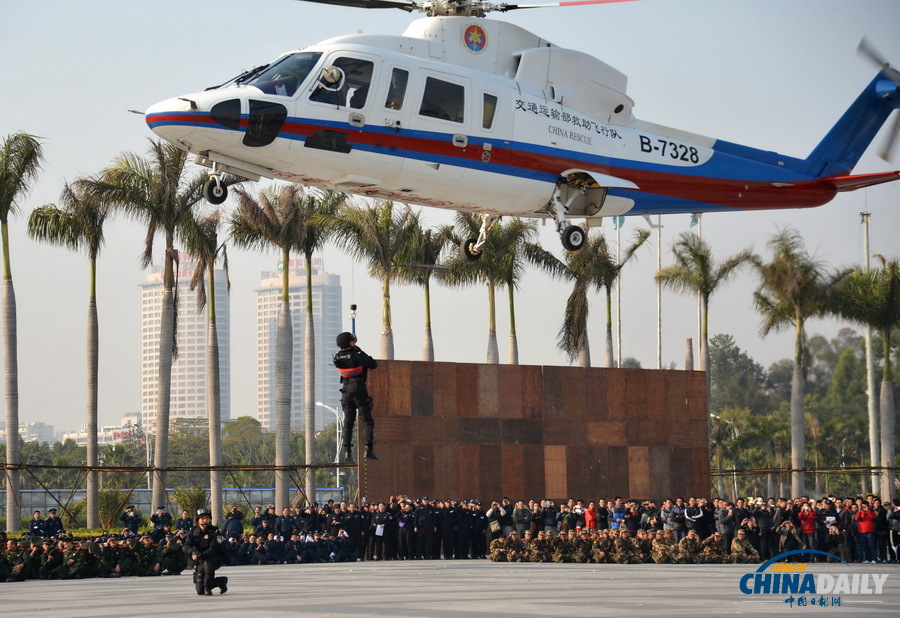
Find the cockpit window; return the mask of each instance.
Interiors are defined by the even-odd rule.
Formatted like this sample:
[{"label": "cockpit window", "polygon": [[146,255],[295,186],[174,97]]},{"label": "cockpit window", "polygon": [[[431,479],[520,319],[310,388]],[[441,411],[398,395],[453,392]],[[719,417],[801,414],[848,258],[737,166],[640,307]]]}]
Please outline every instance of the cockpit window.
[{"label": "cockpit window", "polygon": [[333,63],[324,69],[328,74],[319,79],[310,96],[311,101],[356,109],[362,109],[366,104],[369,88],[372,78],[374,66],[373,62],[351,57],[336,58]]},{"label": "cockpit window", "polygon": [[321,56],[321,52],[299,52],[282,57],[267,69],[246,83],[268,94],[290,97],[294,94],[316,64]]}]

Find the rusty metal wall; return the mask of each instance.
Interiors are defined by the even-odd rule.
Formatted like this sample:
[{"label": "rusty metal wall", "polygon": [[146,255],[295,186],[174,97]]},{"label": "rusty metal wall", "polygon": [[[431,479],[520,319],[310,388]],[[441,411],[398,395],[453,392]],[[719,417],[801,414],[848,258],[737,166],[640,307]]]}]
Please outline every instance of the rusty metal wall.
[{"label": "rusty metal wall", "polygon": [[369,373],[369,390],[374,399],[376,450],[381,459],[360,466],[364,484],[361,494],[372,500],[382,500],[398,493],[456,499],[476,497],[485,500],[501,497],[556,500],[573,497],[587,500],[617,496],[660,499],[676,495],[707,495],[710,483],[704,373],[675,370],[649,370],[464,364],[405,361],[379,361],[378,369]]}]

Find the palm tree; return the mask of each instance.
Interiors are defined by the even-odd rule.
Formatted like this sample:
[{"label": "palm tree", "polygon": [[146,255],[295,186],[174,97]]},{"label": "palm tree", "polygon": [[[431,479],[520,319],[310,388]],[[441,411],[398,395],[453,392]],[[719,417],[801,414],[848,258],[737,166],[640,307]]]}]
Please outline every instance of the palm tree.
[{"label": "palm tree", "polygon": [[[40,169],[43,159],[43,147],[36,137],[23,133],[9,135],[0,145],[0,236],[2,240],[3,262],[2,313],[3,345],[6,404],[6,464],[15,466],[19,464],[19,440],[17,338],[17,310],[11,271],[8,222],[10,214],[16,214],[19,200],[27,194]],[[6,468],[6,528],[9,533],[19,529],[19,492],[20,475],[17,469]]]},{"label": "palm tree", "polygon": [[[206,215],[194,219],[185,225],[181,234],[186,250],[197,260],[190,286],[191,291],[197,289],[197,309],[201,312],[209,300],[206,366],[206,379],[209,451],[209,466],[222,466],[221,380],[218,336],[216,316],[216,291],[215,266],[221,255],[227,283],[226,288],[230,290],[227,253],[224,243],[220,244],[217,238],[221,220],[221,212],[216,210]],[[216,521],[223,516],[222,490],[222,471],[210,469],[210,505]],[[208,277],[208,295],[205,277]]]},{"label": "palm tree", "polygon": [[709,383],[709,353],[708,326],[709,302],[712,295],[720,286],[734,275],[739,267],[751,260],[753,254],[748,250],[744,250],[718,264],[713,261],[711,247],[699,236],[688,231],[680,234],[673,247],[676,263],[662,269],[657,273],[656,278],[664,286],[681,293],[699,295],[701,304],[701,321],[700,366],[706,372]]},{"label": "palm tree", "polygon": [[[468,285],[474,283],[483,283],[487,286],[489,319],[487,364],[500,363],[496,334],[496,287],[506,286],[508,292],[510,316],[510,337],[508,359],[509,364],[518,364],[518,352],[516,331],[514,294],[524,273],[524,258],[531,239],[536,235],[537,230],[535,222],[512,218],[505,224],[498,222],[491,227],[482,250],[484,254],[481,260],[473,261],[459,255],[452,257],[447,264],[448,270],[441,275],[442,280],[451,285]],[[477,236],[481,226],[481,216],[473,213],[459,212],[456,216],[456,232],[453,238],[454,244],[460,245],[463,239]]]},{"label": "palm tree", "polygon": [[417,212],[415,221],[418,229],[413,241],[414,245],[409,263],[401,265],[397,270],[397,278],[402,281],[421,286],[424,291],[425,329],[422,360],[428,362],[434,362],[434,347],[432,333],[431,320],[430,285],[436,269],[440,268],[441,257],[450,242],[451,232],[447,225],[437,229],[423,229]]},{"label": "palm tree", "polygon": [[336,217],[324,217],[319,220],[334,233],[335,241],[356,260],[368,262],[369,276],[380,278],[382,283],[383,307],[381,349],[381,357],[387,360],[394,360],[394,352],[390,296],[390,286],[397,274],[397,268],[411,260],[411,253],[416,243],[419,230],[415,213],[407,207],[396,209],[393,201],[381,201],[372,206],[353,206],[342,209]]},{"label": "palm tree", "polygon": [[[612,290],[615,285],[620,285],[620,274],[625,265],[633,258],[637,251],[647,240],[651,235],[649,230],[639,229],[635,231],[632,244],[625,248],[624,255],[619,262],[609,250],[608,242],[598,246],[601,251],[597,259],[605,261],[605,265],[596,269],[597,278],[595,285],[604,287],[606,291],[606,311],[607,315],[605,357],[605,367],[614,367],[613,355],[612,318]],[[619,346],[621,350],[621,340]]]},{"label": "palm tree", "polygon": [[[333,217],[346,199],[346,195],[330,191],[304,190],[298,185],[287,185],[281,190],[280,202],[292,204],[291,210],[294,212],[296,236],[292,249],[304,253],[306,268],[306,300],[304,352],[305,438],[305,461],[309,463],[315,462],[315,404],[316,400],[315,387],[315,335],[313,313],[312,272],[313,254],[322,249],[329,234],[327,227],[321,223],[321,217]],[[305,481],[307,496],[314,496],[316,487],[314,470],[307,468]]]},{"label": "palm tree", "polygon": [[[187,153],[173,145],[152,140],[146,159],[130,152],[119,155],[110,166],[97,177],[79,180],[78,184],[98,199],[119,208],[128,215],[146,224],[147,228],[141,266],[146,267],[152,263],[153,245],[157,234],[163,235],[165,244],[161,309],[157,399],[156,406],[156,442],[154,456],[153,504],[164,504],[166,468],[168,464],[169,414],[171,390],[171,368],[176,355],[176,268],[177,252],[175,248],[176,235],[193,219],[193,209],[203,201],[202,187],[207,178],[206,172],[200,172],[188,178],[186,174]],[[231,185],[242,181],[234,177],[222,177],[222,182]]]},{"label": "palm tree", "polygon": [[893,489],[895,446],[895,422],[896,414],[893,393],[891,362],[891,336],[893,328],[900,324],[900,262],[896,259],[888,260],[880,255],[875,255],[882,267],[865,270],[856,269],[836,287],[831,304],[831,311],[846,318],[879,330],[882,337],[884,358],[880,400],[881,436],[881,495],[883,500],[890,501],[893,497]]},{"label": "palm tree", "polygon": [[[108,212],[106,207],[76,186],[66,184],[60,197],[61,207],[51,204],[35,209],[29,217],[28,226],[29,234],[34,238],[54,244],[66,246],[74,250],[86,250],[90,266],[87,341],[87,429],[88,439],[86,460],[89,468],[99,465],[98,438],[98,379],[99,357],[99,330],[96,287],[97,259],[104,242],[103,228]],[[98,496],[98,471],[90,470],[87,475],[87,528],[96,528],[100,526]]]},{"label": "palm tree", "polygon": [[590,304],[589,293],[591,289],[600,287],[600,282],[614,278],[614,274],[609,271],[616,265],[607,259],[609,255],[604,235],[599,234],[589,237],[581,249],[573,252],[565,251],[563,261],[541,247],[533,245],[526,252],[527,257],[534,263],[555,277],[573,282],[573,288],[567,300],[563,321],[558,334],[558,348],[566,354],[571,362],[577,358],[581,367],[589,367],[591,363],[587,328]]},{"label": "palm tree", "polygon": [[[315,461],[315,396],[314,331],[312,315],[312,254],[322,247],[327,236],[326,221],[330,221],[345,198],[344,194],[332,193],[306,192],[296,185],[285,185],[276,194],[274,189],[260,194],[258,202],[242,190],[237,190],[238,208],[231,221],[231,235],[237,245],[247,248],[277,247],[281,252],[284,266],[282,274],[282,303],[276,340],[276,466],[288,466],[290,461],[291,398],[293,354],[293,329],[290,312],[289,280],[290,270],[288,266],[291,251],[302,251],[306,257],[307,271],[306,333],[305,340],[305,460],[309,465]],[[276,505],[285,506],[289,501],[289,476],[287,470],[277,470],[276,475]],[[307,497],[311,501],[315,500],[315,481],[312,469],[307,469],[306,480]]]},{"label": "palm tree", "polygon": [[761,332],[762,336],[794,326],[795,333],[794,360],[791,393],[791,441],[792,495],[799,496],[805,494],[805,473],[804,375],[805,339],[804,324],[809,318],[822,315],[826,310],[825,296],[844,273],[829,277],[824,272],[823,265],[808,254],[799,233],[794,230],[784,230],[772,238],[768,244],[773,253],[772,261],[768,263],[754,262],[762,282],[754,295],[755,305],[763,317]]}]

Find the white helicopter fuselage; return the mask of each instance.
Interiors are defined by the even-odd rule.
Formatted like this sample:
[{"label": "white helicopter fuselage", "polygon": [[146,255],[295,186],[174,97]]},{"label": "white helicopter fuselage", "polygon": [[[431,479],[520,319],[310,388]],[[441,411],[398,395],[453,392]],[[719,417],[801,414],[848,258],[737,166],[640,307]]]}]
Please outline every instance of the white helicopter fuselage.
[{"label": "white helicopter fuselage", "polygon": [[[709,159],[712,140],[668,130],[664,133],[633,118],[624,75],[604,63],[580,52],[559,48],[507,22],[458,17],[433,17],[415,21],[403,36],[351,35],[331,39],[302,51],[322,52],[317,64],[291,96],[265,93],[251,82],[164,101],[147,111],[148,124],[161,136],[200,156],[203,163],[217,162],[225,170],[253,178],[263,176],[373,197],[438,207],[512,215],[541,215],[559,178],[587,170],[570,205],[571,216],[603,216],[623,214],[633,208],[634,200],[605,195],[607,188],[638,188],[632,180],[603,173],[619,159],[683,167],[700,165]],[[284,106],[288,115],[275,140],[263,147],[246,146],[246,122],[230,130],[210,120],[209,110],[222,101],[239,99],[241,118],[247,119],[251,100]],[[349,107],[352,91],[339,103],[312,100],[322,70],[348,57],[373,63],[368,94],[362,108]],[[442,118],[422,109],[429,79],[453,84],[465,99],[452,118]],[[409,74],[403,105],[396,109],[387,104],[392,76],[397,69]],[[310,137],[322,131],[347,135],[336,147],[310,147]],[[465,43],[467,29],[484,39],[475,51]]]}]

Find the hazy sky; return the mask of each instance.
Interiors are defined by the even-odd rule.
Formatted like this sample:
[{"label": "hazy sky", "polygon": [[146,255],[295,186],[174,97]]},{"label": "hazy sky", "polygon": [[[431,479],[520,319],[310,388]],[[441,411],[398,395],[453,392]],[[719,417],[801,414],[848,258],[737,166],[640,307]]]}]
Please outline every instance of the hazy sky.
[{"label": "hazy sky", "polygon": [[[23,422],[43,421],[71,431],[83,423],[85,406],[85,339],[88,274],[86,256],[31,241],[25,233],[27,214],[37,206],[56,201],[64,182],[103,169],[120,151],[145,152],[152,133],[130,109],[143,110],[156,101],[204,89],[287,51],[360,29],[368,33],[400,34],[415,17],[399,10],[368,11],[283,0],[161,0],[140,4],[108,0],[4,2],[0,3],[3,28],[0,37],[0,136],[22,130],[43,137],[47,162],[39,180],[10,223],[12,264],[18,307],[20,417]],[[527,28],[555,43],[597,55],[626,74],[637,118],[789,155],[805,157],[877,71],[855,51],[861,37],[866,36],[890,59],[900,64],[900,3],[895,0],[643,0],[616,5],[546,9],[492,15]],[[798,228],[811,251],[833,267],[861,260],[860,210],[872,211],[871,250],[897,257],[900,226],[900,182],[843,195],[816,210],[704,215],[702,231],[720,259],[748,247],[764,253],[766,241],[782,227]],[[101,336],[100,423],[115,424],[121,414],[140,410],[140,263],[144,229],[131,221],[115,220],[106,226],[107,243],[100,258],[98,287]],[[256,413],[255,288],[262,270],[273,270],[279,257],[232,250],[232,416]],[[439,287],[432,294],[437,360],[483,363],[486,354],[487,304],[484,289],[455,290]],[[517,295],[517,323],[522,364],[566,364],[554,343],[569,288],[538,273],[528,274]],[[637,357],[647,369],[656,367],[656,246],[648,244],[626,270],[623,286],[623,355]],[[760,338],[751,296],[757,281],[748,272],[712,298],[710,333],[731,332],[738,344],[764,366],[791,355],[791,334]],[[324,251],[325,269],[342,276],[345,304],[357,302],[360,345],[377,355],[380,335],[380,287],[364,271],[331,246]],[[419,360],[422,346],[422,295],[418,288],[396,286],[392,289],[396,358]],[[663,292],[663,364],[683,363],[685,337],[696,337],[696,302]],[[602,361],[604,310],[599,295],[591,310],[590,339],[595,365]],[[689,215],[663,217],[663,265],[670,263],[671,240],[689,228]],[[897,169],[876,156],[884,131],[854,171],[862,174]],[[504,362],[509,329],[506,303],[498,302],[498,337]],[[544,247],[561,255],[559,239],[549,224],[540,231]],[[808,330],[833,336],[844,323],[813,321]],[[426,208],[428,222],[449,222],[452,214]],[[645,221],[628,218],[623,239]],[[181,310],[195,310],[191,298]]]}]

